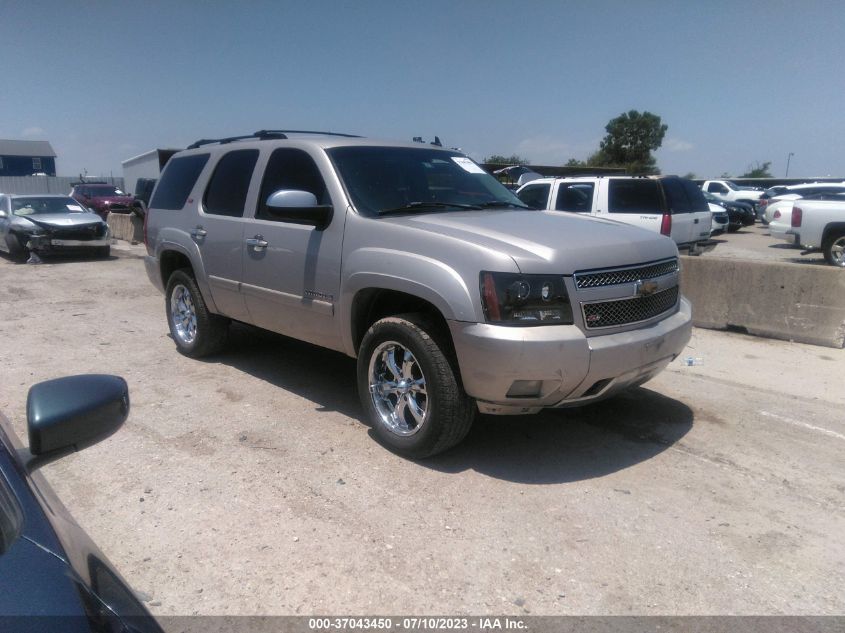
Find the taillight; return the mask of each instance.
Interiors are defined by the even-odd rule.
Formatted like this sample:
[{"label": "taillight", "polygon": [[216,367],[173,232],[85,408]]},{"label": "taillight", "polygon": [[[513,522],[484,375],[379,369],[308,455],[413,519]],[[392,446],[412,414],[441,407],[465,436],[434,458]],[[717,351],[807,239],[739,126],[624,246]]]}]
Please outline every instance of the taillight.
[{"label": "taillight", "polygon": [[671,236],[672,221],[671,214],[665,212],[662,217],[660,233],[666,236]]},{"label": "taillight", "polygon": [[797,207],[793,207],[792,212],[791,221],[791,225],[793,228],[797,228],[801,226],[803,212],[801,208]]}]

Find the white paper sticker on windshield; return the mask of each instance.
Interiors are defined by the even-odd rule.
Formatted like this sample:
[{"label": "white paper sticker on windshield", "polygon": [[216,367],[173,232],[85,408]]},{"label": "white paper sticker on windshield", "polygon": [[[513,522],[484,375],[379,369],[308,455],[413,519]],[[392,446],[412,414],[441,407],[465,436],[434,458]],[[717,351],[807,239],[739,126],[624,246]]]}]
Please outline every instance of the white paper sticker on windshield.
[{"label": "white paper sticker on windshield", "polygon": [[483,169],[476,164],[471,160],[465,157],[452,157],[452,160],[466,171],[470,173],[478,173],[482,174],[485,173]]},{"label": "white paper sticker on windshield", "polygon": [[66,205],[67,209],[71,211],[79,211],[79,212],[83,211],[82,207],[78,205],[73,205],[70,204]]}]

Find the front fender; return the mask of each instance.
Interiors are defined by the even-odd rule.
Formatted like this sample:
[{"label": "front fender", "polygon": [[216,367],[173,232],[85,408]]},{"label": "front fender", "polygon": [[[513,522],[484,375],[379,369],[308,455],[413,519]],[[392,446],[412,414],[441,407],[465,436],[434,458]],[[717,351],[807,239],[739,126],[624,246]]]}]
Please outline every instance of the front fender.
[{"label": "front fender", "polygon": [[475,279],[470,285],[458,271],[441,261],[422,255],[384,248],[363,248],[351,253],[344,263],[345,278],[342,287],[339,311],[340,323],[344,324],[342,336],[344,346],[348,353],[355,355],[352,326],[352,308],[354,299],[358,292],[367,289],[393,290],[418,297],[434,305],[446,320],[477,322],[481,308]]}]

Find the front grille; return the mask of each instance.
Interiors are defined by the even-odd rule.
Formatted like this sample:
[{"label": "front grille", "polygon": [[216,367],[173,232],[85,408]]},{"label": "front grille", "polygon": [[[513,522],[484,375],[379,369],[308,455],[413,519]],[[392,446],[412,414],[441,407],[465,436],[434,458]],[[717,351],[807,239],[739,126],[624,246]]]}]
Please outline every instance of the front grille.
[{"label": "front grille", "polygon": [[678,271],[678,259],[673,259],[653,264],[622,269],[577,273],[574,276],[577,289],[601,287],[635,282],[641,280],[655,278]]},{"label": "front grille", "polygon": [[640,322],[653,318],[671,309],[677,302],[679,290],[678,285],[649,296],[583,304],[582,308],[585,324],[588,329],[592,329],[609,327]]},{"label": "front grille", "polygon": [[100,223],[86,225],[60,228],[53,229],[50,234],[51,238],[70,240],[88,240],[101,238],[105,236],[107,225]]}]

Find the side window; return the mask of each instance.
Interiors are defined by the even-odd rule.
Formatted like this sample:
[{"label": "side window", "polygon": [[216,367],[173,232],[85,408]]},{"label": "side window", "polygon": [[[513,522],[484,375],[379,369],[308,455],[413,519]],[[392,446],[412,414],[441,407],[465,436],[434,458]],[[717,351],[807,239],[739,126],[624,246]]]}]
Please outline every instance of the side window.
[{"label": "side window", "polygon": [[269,158],[263,179],[257,205],[256,219],[271,220],[280,219],[270,212],[265,204],[270,195],[279,190],[298,190],[312,193],[316,197],[318,206],[331,204],[325,182],[313,158],[305,151],[293,148],[281,148],[275,150]]},{"label": "side window", "polygon": [[209,154],[199,154],[180,158],[172,158],[168,163],[156,188],[154,196],[150,204],[151,208],[175,210],[182,209],[200,173],[209,159]]},{"label": "side window", "polygon": [[530,185],[521,190],[517,195],[522,202],[535,209],[546,209],[551,185],[548,183],[542,183],[544,184]]},{"label": "side window", "polygon": [[594,183],[561,183],[559,187],[555,207],[556,210],[572,212],[591,212],[593,207]]},{"label": "side window", "polygon": [[608,213],[625,213],[640,214],[644,213],[657,214],[661,213],[663,209],[663,204],[658,182],[651,179],[609,179],[608,188]]},{"label": "side window", "polygon": [[689,200],[680,180],[676,178],[666,178],[661,180],[668,208],[672,214],[689,213],[692,211],[690,200]]},{"label": "side window", "polygon": [[243,217],[246,198],[254,169],[259,153],[255,148],[247,150],[237,150],[229,152],[222,157],[217,164],[206,189],[203,200],[204,213],[234,217]]}]

